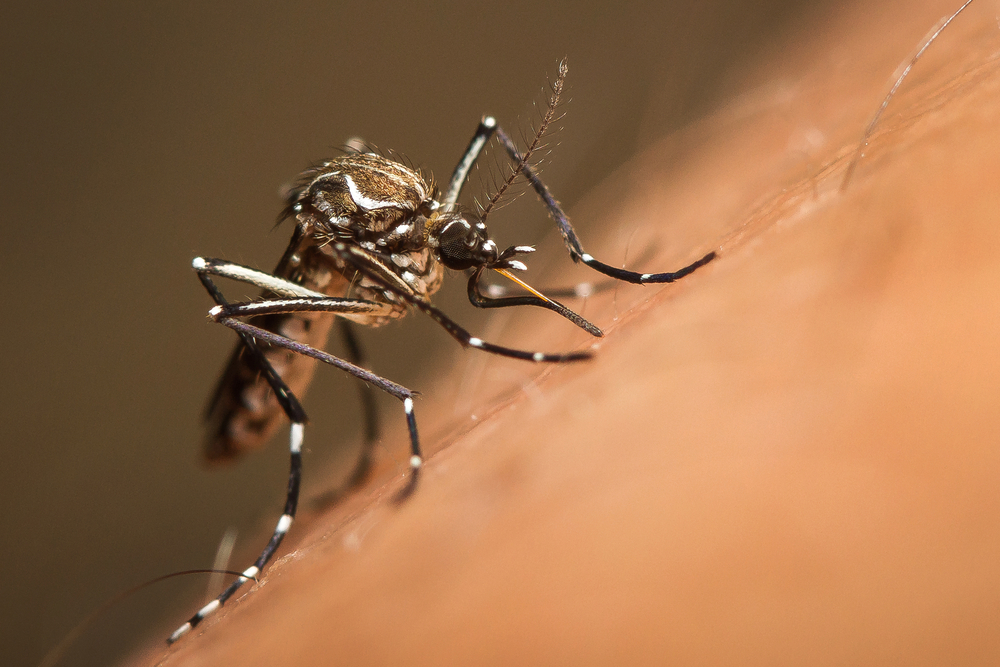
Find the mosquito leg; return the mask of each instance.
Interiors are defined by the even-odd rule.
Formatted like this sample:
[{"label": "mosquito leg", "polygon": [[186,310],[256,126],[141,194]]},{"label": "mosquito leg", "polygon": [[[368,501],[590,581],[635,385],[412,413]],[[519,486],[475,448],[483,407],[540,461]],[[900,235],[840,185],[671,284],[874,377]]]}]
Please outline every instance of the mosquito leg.
[{"label": "mosquito leg", "polygon": [[[403,402],[411,439],[411,456],[410,463],[413,473],[403,495],[409,495],[415,483],[417,472],[422,463],[422,459],[412,402],[415,392],[356,365],[323,351],[236,319],[236,317],[251,314],[263,314],[301,310],[339,312],[345,301],[354,303],[358,300],[345,300],[332,297],[306,298],[231,304],[214,307],[209,315],[216,321],[254,340],[261,340],[271,345],[282,347],[303,355],[311,357],[347,372],[363,382],[395,397]],[[380,306],[369,302],[360,303]]]},{"label": "mosquito leg", "polygon": [[[290,466],[284,510],[269,541],[253,564],[214,600],[203,607],[184,624],[172,633],[167,641],[170,645],[175,642],[224,604],[243,584],[257,576],[278,548],[294,519],[298,501],[301,477],[301,451],[305,425],[307,417],[298,400],[281,379],[248,333],[239,332],[241,339],[264,376],[291,422],[290,439]],[[225,298],[206,274],[199,274],[199,278],[218,305],[226,304]]]},{"label": "mosquito leg", "polygon": [[520,164],[522,172],[540,197],[548,210],[551,218],[556,222],[574,261],[581,261],[588,266],[610,277],[627,282],[639,284],[674,282],[684,277],[713,260],[716,255],[714,251],[708,253],[697,261],[674,272],[652,273],[641,273],[625,270],[602,263],[585,251],[567,216],[530,164],[524,163],[520,152],[510,138],[501,128],[497,127],[495,133],[498,139],[515,163]]},{"label": "mosquito leg", "polygon": [[490,116],[484,116],[462,158],[455,169],[443,202],[446,207],[451,207],[457,200],[468,174],[488,140],[495,134],[498,140],[535,190],[548,210],[551,218],[556,222],[574,261],[580,261],[597,271],[615,279],[637,284],[664,283],[673,282],[682,278],[713,260],[716,255],[714,250],[691,264],[673,272],[651,273],[640,273],[617,268],[598,261],[585,251],[575,231],[561,206],[538,176],[536,171],[524,157],[506,132],[498,126],[496,120]]},{"label": "mosquito leg", "polygon": [[[597,281],[584,281],[571,286],[559,287],[543,287],[538,289],[547,296],[558,298],[585,298],[612,290],[619,286],[620,281],[607,277]],[[482,295],[486,297],[498,299],[513,295],[519,295],[524,294],[501,283],[480,283],[479,288]],[[647,261],[652,258],[654,253],[648,249],[635,260],[639,263]]]},{"label": "mosquito leg", "polygon": [[322,297],[300,297],[285,299],[265,299],[243,302],[230,303],[214,307],[208,314],[216,321],[224,317],[246,317],[271,314],[299,312],[331,312],[347,319],[364,316],[377,315],[389,310],[389,306],[369,301],[349,298],[321,296]]},{"label": "mosquito leg", "polygon": [[584,351],[556,354],[519,350],[490,343],[474,336],[441,311],[426,300],[410,291],[375,258],[366,251],[358,247],[341,243],[334,243],[329,246],[343,261],[352,265],[361,273],[379,282],[386,291],[393,293],[429,316],[442,327],[463,346],[471,347],[502,356],[536,362],[559,363],[588,359],[592,356],[590,352]]},{"label": "mosquito leg", "polygon": [[559,363],[585,360],[591,358],[592,354],[588,351],[581,351],[557,354],[520,350],[497,345],[472,336],[468,331],[459,325],[437,308],[426,301],[408,298],[409,302],[428,315],[462,345],[478,349],[501,356],[536,362]]},{"label": "mosquito leg", "polygon": [[343,370],[401,400],[403,404],[411,443],[411,455],[410,459],[411,475],[407,483],[394,499],[398,502],[407,498],[416,487],[418,475],[423,462],[413,405],[413,397],[416,393],[400,385],[323,351],[295,341],[242,321],[216,313],[217,321],[222,324],[254,339],[258,339],[275,346],[282,347],[313,358]]},{"label": "mosquito leg", "polygon": [[[218,305],[213,310],[213,318],[236,331],[267,381],[291,422],[290,437],[290,468],[284,510],[269,541],[254,563],[214,600],[203,607],[168,638],[168,644],[174,643],[207,617],[216,611],[246,582],[257,577],[275,553],[294,520],[299,495],[302,467],[301,452],[307,416],[298,400],[274,370],[256,343],[258,339],[313,357],[342,369],[402,400],[411,442],[411,477],[396,498],[403,499],[411,494],[416,485],[418,469],[423,465],[412,400],[413,392],[399,385],[326,353],[222,314],[221,310],[232,308],[210,277],[205,259],[196,258],[194,266],[203,285]],[[271,276],[275,284],[296,287],[295,284]]]},{"label": "mosquito leg", "polygon": [[205,618],[216,611],[246,582],[257,577],[278,548],[293,521],[297,505],[301,475],[301,451],[304,429],[304,423],[293,420],[291,427],[290,444],[291,463],[285,507],[271,538],[252,566],[248,568],[214,600],[203,607],[184,624],[172,633],[167,641],[169,645],[174,643],[196,626]]},{"label": "mosquito leg", "polygon": [[450,180],[448,188],[441,202],[446,211],[453,207],[457,201],[471,169],[485,145],[497,127],[496,119],[490,116],[484,116],[481,121],[467,148],[456,167]]},{"label": "mosquito leg", "polygon": [[[192,266],[200,277],[208,275],[216,275],[256,286],[280,296],[292,298],[297,297],[311,297],[326,298],[327,294],[314,291],[292,282],[252,268],[219,259],[196,257],[192,262]],[[210,288],[206,285],[213,297],[220,306],[228,304],[214,285]]]},{"label": "mosquito leg", "polygon": [[[363,388],[361,401],[362,405],[365,431],[364,432],[366,441],[376,441],[380,434],[380,426],[374,393],[370,389],[370,385],[366,384],[359,385]],[[367,358],[357,336],[356,331],[349,321],[341,319],[338,320],[343,341],[348,352],[348,360],[363,368],[367,362]]]},{"label": "mosquito leg", "polygon": [[407,398],[403,400],[406,419],[411,442],[411,455],[410,460],[411,474],[403,488],[395,495],[394,501],[400,503],[408,498],[412,494],[416,487],[418,481],[419,471],[422,466],[423,460],[419,444],[419,440],[413,405],[412,398]]}]

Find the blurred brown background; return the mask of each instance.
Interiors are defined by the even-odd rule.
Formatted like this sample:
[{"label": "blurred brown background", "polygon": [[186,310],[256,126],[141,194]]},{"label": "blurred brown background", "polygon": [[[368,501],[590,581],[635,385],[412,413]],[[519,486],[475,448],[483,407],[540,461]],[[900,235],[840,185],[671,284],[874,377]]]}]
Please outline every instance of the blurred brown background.
[{"label": "blurred brown background", "polygon": [[[559,57],[570,56],[568,113],[544,176],[568,209],[642,146],[688,124],[752,85],[757,56],[827,9],[814,2],[712,2],[439,4],[422,8],[409,3],[286,3],[279,9],[255,5],[182,8],[168,4],[107,3],[3,9],[3,189],[8,236],[1,251],[9,296],[2,344],[7,353],[3,414],[3,644],[8,664],[31,664],[102,600],[136,583],[173,570],[208,566],[226,526],[252,537],[277,514],[287,465],[283,447],[274,447],[231,470],[211,471],[199,466],[200,413],[234,336],[203,319],[210,304],[188,267],[193,255],[219,256],[269,269],[283,250],[289,230],[273,228],[280,186],[354,134],[401,153],[445,179],[482,113],[491,113],[516,131],[529,126]],[[186,618],[203,580],[169,582],[135,597],[93,626],[66,664],[107,664],[147,632],[146,628]],[[427,322],[407,320],[369,336],[373,369],[418,391],[455,345]],[[353,386],[334,372],[324,372],[306,404],[312,418],[306,474],[308,495],[311,470],[329,457],[348,456],[359,432]],[[537,242],[548,228],[532,197],[523,197],[490,226],[501,244]],[[482,326],[485,321],[465,303],[460,279],[438,301],[461,322]],[[928,28],[956,3],[923,4],[909,22]],[[902,39],[901,61],[924,32],[918,29]],[[386,442],[386,451],[403,459],[403,443]]]}]

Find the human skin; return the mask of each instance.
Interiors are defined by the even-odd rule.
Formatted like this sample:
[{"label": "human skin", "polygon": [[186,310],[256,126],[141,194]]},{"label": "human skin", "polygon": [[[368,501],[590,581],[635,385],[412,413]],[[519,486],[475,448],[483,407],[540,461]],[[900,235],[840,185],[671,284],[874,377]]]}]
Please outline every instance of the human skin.
[{"label": "human skin", "polygon": [[[748,90],[712,117],[651,147],[569,213],[601,223],[588,251],[610,263],[641,255],[644,271],[676,268],[715,248],[718,259],[673,286],[620,286],[575,304],[607,333],[595,344],[549,313],[501,314],[487,332],[501,343],[548,351],[593,345],[592,361],[542,368],[466,350],[449,360],[450,373],[428,384],[416,408],[428,454],[419,490],[400,507],[390,501],[406,469],[402,444],[386,453],[370,483],[339,506],[304,509],[279,557],[255,586],[170,649],[152,646],[140,660],[175,665],[450,664],[987,664],[1000,658],[1000,572],[999,568],[1000,358],[1000,200],[1000,71],[990,57],[998,42],[989,16],[971,14],[936,43],[888,109],[846,188],[843,177],[896,64],[911,54],[926,26],[914,25],[900,3],[899,20],[888,26],[865,22],[858,7],[809,26],[809,39],[791,40]],[[405,443],[404,431],[394,423],[383,442]],[[553,268],[539,282],[564,275]]]}]

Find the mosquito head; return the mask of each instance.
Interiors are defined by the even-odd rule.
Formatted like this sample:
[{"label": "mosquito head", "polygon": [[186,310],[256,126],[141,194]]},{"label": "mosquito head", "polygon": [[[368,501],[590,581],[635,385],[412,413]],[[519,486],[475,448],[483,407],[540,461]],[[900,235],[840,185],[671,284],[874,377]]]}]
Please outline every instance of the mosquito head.
[{"label": "mosquito head", "polygon": [[447,268],[460,270],[487,265],[496,261],[499,256],[499,250],[494,242],[489,238],[486,226],[479,217],[470,211],[461,209],[439,214],[428,226],[428,242],[432,247],[436,247],[441,261]]},{"label": "mosquito head", "polygon": [[520,261],[513,259],[514,255],[533,252],[535,248],[528,246],[512,246],[501,252],[495,242],[489,238],[487,227],[480,217],[469,210],[459,208],[452,211],[436,215],[428,225],[428,244],[436,248],[441,262],[450,269],[459,270],[481,267],[498,270],[510,269],[525,270],[526,266]]}]

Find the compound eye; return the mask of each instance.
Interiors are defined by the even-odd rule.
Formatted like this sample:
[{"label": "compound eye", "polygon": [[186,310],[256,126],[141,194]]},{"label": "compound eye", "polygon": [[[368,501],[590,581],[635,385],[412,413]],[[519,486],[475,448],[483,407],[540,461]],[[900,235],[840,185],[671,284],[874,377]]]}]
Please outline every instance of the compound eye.
[{"label": "compound eye", "polygon": [[459,219],[451,222],[442,229],[439,238],[439,251],[442,261],[449,269],[463,270],[477,264],[476,255],[480,243],[477,235],[465,220]]}]

